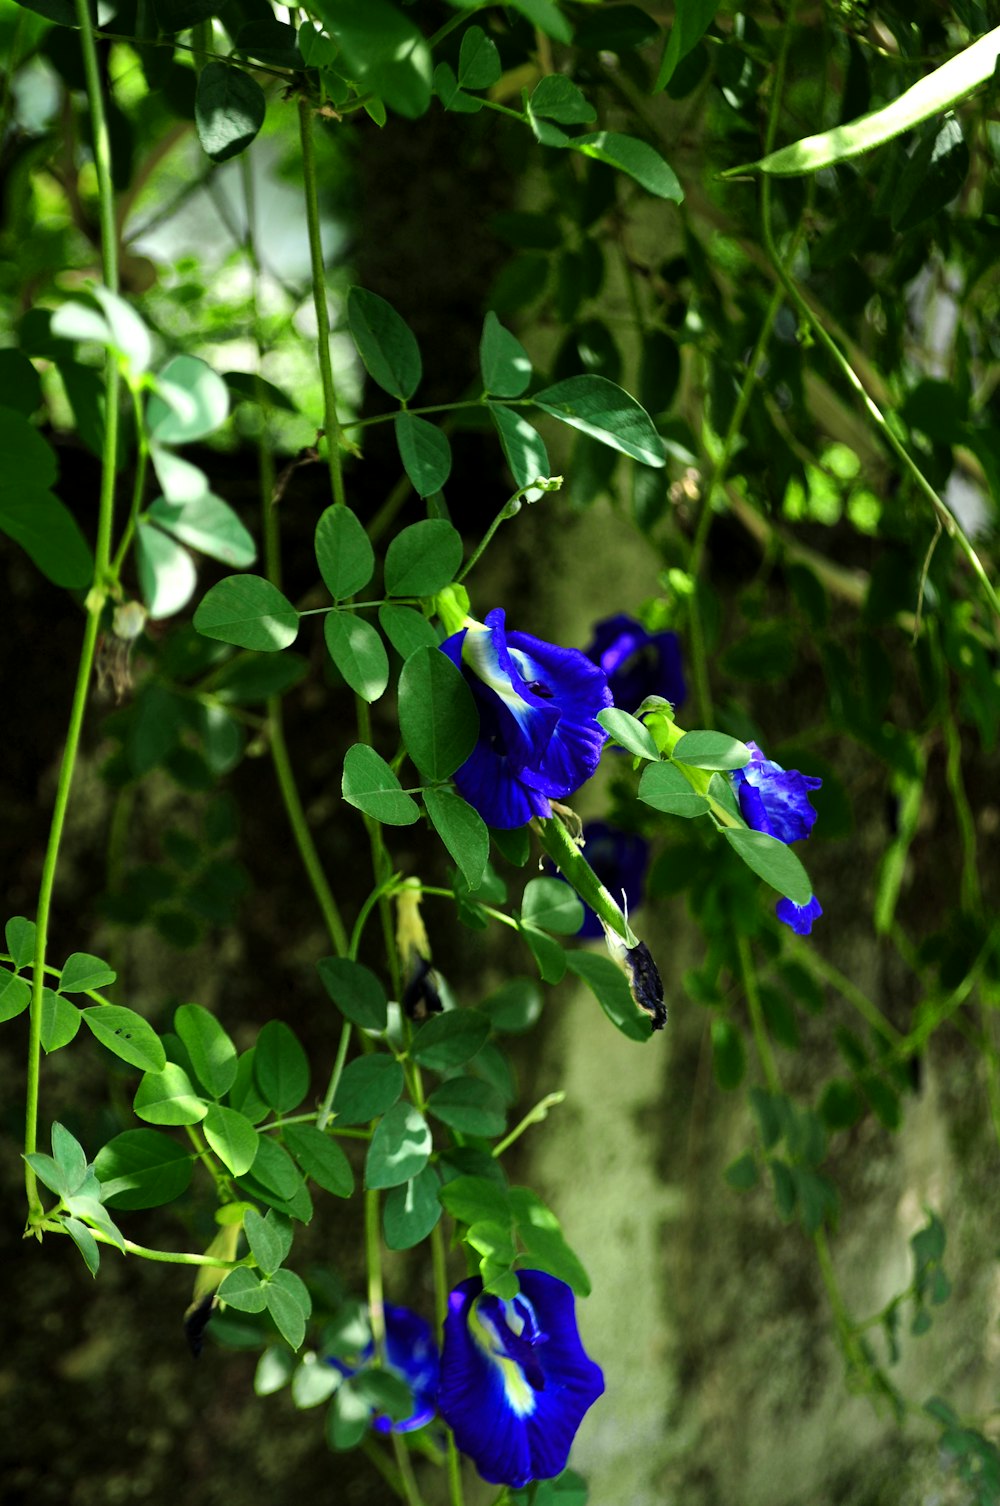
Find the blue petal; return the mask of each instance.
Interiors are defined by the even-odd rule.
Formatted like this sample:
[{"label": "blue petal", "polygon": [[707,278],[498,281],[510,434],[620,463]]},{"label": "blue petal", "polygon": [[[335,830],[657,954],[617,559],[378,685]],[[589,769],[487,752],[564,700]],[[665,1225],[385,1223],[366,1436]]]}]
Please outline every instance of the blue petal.
[{"label": "blue petal", "polygon": [[601,667],[607,676],[615,705],[627,710],[635,710],[648,695],[659,695],[677,705],[682,703],[686,695],[679,641],[676,634],[669,632],[651,634],[636,620],[625,614],[618,614],[595,624],[592,640],[586,650],[587,656]]},{"label": "blue petal", "polygon": [[454,776],[458,790],[489,824],[505,830],[523,825],[534,816],[551,816],[550,797],[562,798],[578,789],[595,771],[607,735],[596,721],[598,711],[612,703],[604,673],[577,650],[560,649],[524,633],[506,633],[503,609],[493,609],[482,624],[474,623],[440,645],[469,682],[480,714],[480,734],[474,751]]},{"label": "blue petal", "polygon": [[477,1312],[475,1304],[483,1286],[477,1277],[459,1284],[449,1300],[438,1407],[454,1433],[459,1449],[473,1459],[482,1477],[492,1483],[521,1487],[536,1479],[552,1478],[562,1472],[582,1417],[604,1390],[602,1371],[584,1353],[576,1326],[573,1295],[568,1285],[542,1272],[519,1272],[521,1295],[508,1305],[486,1297]]},{"label": "blue petal", "polygon": [[[374,1414],[372,1427],[380,1433],[412,1431],[425,1425],[435,1415],[440,1366],[439,1353],[430,1324],[410,1309],[388,1304],[384,1308],[385,1341],[384,1368],[395,1373],[409,1385],[413,1394],[414,1408],[407,1418],[395,1421],[383,1414]],[[371,1365],[374,1357],[374,1345],[370,1340],[352,1363],[338,1357],[331,1357],[326,1361],[348,1378]]]},{"label": "blue petal", "polygon": [[765,757],[757,745],[752,741],[747,744],[753,755],[750,763],[732,775],[744,818],[753,829],[766,832],[787,844],[808,837],[817,818],[817,813],[808,800],[810,791],[820,788],[822,782],[819,778],[805,775],[796,770],[787,770]]},{"label": "blue petal", "polygon": [[819,902],[814,894],[805,906],[797,906],[787,898],[780,899],[775,906],[778,919],[788,926],[798,935],[810,935],[813,922],[824,913]]}]

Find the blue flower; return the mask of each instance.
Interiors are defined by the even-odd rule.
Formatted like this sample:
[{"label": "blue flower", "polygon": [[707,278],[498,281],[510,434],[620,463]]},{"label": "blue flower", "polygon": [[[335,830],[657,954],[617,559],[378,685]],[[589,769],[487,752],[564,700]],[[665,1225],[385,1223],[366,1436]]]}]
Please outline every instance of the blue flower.
[{"label": "blue flower", "polygon": [[822,782],[818,777],[806,776],[795,770],[785,770],[778,764],[766,758],[756,743],[747,741],[752,757],[750,763],[732,774],[743,818],[752,829],[763,832],[787,844],[808,837],[818,815],[809,801],[809,792],[820,787]]},{"label": "blue flower", "polygon": [[[809,792],[821,787],[821,778],[804,775],[796,770],[785,770],[778,764],[766,758],[755,741],[747,741],[752,757],[749,764],[731,774],[742,814],[750,829],[763,832],[787,844],[808,837],[818,815],[809,800]],[[799,935],[810,935],[813,921],[824,912],[814,895],[805,906],[798,906],[785,897],[776,904],[777,917]]]},{"label": "blue flower", "polygon": [[813,921],[823,914],[822,907],[814,894],[804,906],[795,905],[789,898],[783,898],[778,901],[776,907],[777,917],[799,935],[811,935]]},{"label": "blue flower", "polygon": [[495,608],[482,623],[472,621],[440,646],[461,670],[474,694],[480,718],[480,735],[472,754],[453,776],[459,792],[491,826],[502,829],[520,828],[534,816],[551,817],[550,798],[560,799],[575,792],[595,771],[607,735],[596,720],[597,712],[613,703],[605,676],[580,650],[559,648],[525,633],[505,631],[505,611]]},{"label": "blue flower", "polygon": [[604,1391],[603,1372],[583,1351],[576,1324],[573,1293],[567,1284],[543,1272],[519,1271],[520,1292],[510,1301],[483,1294],[480,1278],[465,1279],[451,1292],[445,1325],[438,1407],[460,1450],[471,1458],[485,1481],[520,1488],[534,1480],[551,1478],[561,1474],[584,1414]]},{"label": "blue flower", "polygon": [[659,695],[678,706],[684,701],[686,693],[679,642],[676,634],[669,632],[651,634],[636,620],[625,614],[617,614],[595,624],[592,641],[585,651],[588,657],[605,671],[616,707],[634,712],[648,695]]},{"label": "blue flower", "polygon": [[[408,1308],[386,1304],[384,1310],[385,1340],[383,1366],[406,1382],[413,1394],[413,1412],[404,1419],[395,1421],[383,1414],[376,1414],[372,1421],[373,1428],[380,1433],[413,1431],[425,1425],[435,1414],[440,1364],[439,1353],[430,1324]],[[333,1356],[327,1361],[346,1377],[350,1377],[371,1365],[375,1353],[373,1341],[369,1341],[352,1364]]]},{"label": "blue flower", "polygon": [[[623,894],[628,911],[637,908],[642,902],[644,881],[649,855],[649,844],[639,834],[623,832],[601,821],[585,823],[583,830],[584,855],[597,876],[615,899],[620,902]],[[600,939],[605,933],[595,911],[585,904],[583,925],[577,935],[582,939]]]}]

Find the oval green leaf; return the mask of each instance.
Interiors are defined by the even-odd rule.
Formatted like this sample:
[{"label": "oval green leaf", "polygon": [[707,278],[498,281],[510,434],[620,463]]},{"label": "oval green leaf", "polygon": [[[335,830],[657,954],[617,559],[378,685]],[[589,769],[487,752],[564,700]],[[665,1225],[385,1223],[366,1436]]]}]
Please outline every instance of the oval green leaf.
[{"label": "oval green leaf", "polygon": [[370,746],[358,743],[349,748],[345,756],[341,790],[346,801],[385,824],[394,825],[409,825],[419,819],[420,811],[416,802],[404,792],[397,777],[389,766]]},{"label": "oval green leaf", "polygon": [[245,150],[259,133],[266,115],[266,99],[260,87],[252,76],[230,62],[213,62],[205,63],[199,75],[195,99],[195,122],[200,143],[207,156],[216,162],[223,162]]},{"label": "oval green leaf", "polygon": [[161,1072],[166,1065],[166,1055],[162,1042],[153,1027],[142,1017],[128,1008],[111,1004],[92,1006],[82,1011],[82,1018],[97,1040],[121,1059],[146,1072]]},{"label": "oval green leaf", "polygon": [[442,489],[450,474],[452,463],[451,447],[446,434],[436,425],[416,415],[404,411],[397,414],[394,422],[397,445],[406,474],[420,497],[428,497]]},{"label": "oval green leaf", "polygon": [[373,576],[375,565],[373,549],[364,527],[348,506],[331,506],[324,511],[317,524],[315,535],[315,551],[318,566],[324,582],[334,600],[342,600],[351,596],[365,587]]},{"label": "oval green leaf", "polygon": [[229,505],[208,491],[181,506],[160,498],[148,508],[147,518],[170,535],[199,552],[238,569],[244,569],[255,561],[257,551],[253,538]]},{"label": "oval green leaf", "polygon": [[222,1097],[234,1083],[237,1072],[237,1056],[234,1044],[218,1020],[207,1010],[196,1004],[186,1004],[178,1007],[174,1016],[174,1028],[188,1054],[192,1066],[203,1087],[214,1097]]},{"label": "oval green leaf", "polygon": [[354,286],[348,294],[347,305],[348,323],[363,364],[374,381],[391,396],[404,401],[412,397],[421,380],[422,368],[418,345],[408,325],[388,302],[377,295]]},{"label": "oval green leaf", "polygon": [[434,781],[446,779],[467,760],[475,745],[479,732],[479,717],[471,691],[457,667],[439,649],[428,647],[418,650],[407,659],[400,674],[398,704],[400,731],[408,754],[422,775]]},{"label": "oval green leaf", "polygon": [[324,621],[324,637],[330,656],[347,685],[366,701],[372,703],[384,693],[389,680],[389,666],[387,653],[378,631],[364,619],[349,612],[333,610],[327,614]]},{"label": "oval green leaf", "polygon": [[388,1003],[386,993],[379,979],[365,966],[346,958],[331,957],[319,960],[317,967],[321,981],[328,994],[346,1019],[364,1029],[382,1031],[386,1029]]},{"label": "oval green leaf", "polygon": [[299,614],[283,594],[270,581],[255,575],[240,575],[225,578],[210,589],[200,603],[194,615],[194,626],[203,636],[259,652],[273,652],[289,647],[298,633]]},{"label": "oval green leaf", "polygon": [[133,1101],[133,1109],[137,1116],[148,1123],[166,1126],[188,1125],[198,1123],[205,1117],[208,1105],[197,1093],[184,1069],[172,1062],[168,1062],[162,1071],[146,1073],[141,1080]]},{"label": "oval green leaf", "polygon": [[338,1142],[312,1125],[292,1125],[284,1129],[284,1139],[289,1150],[304,1173],[325,1190],[338,1197],[349,1197],[354,1189],[354,1174],[346,1157]]},{"label": "oval green leaf", "polygon": [[571,377],[544,389],[531,400],[544,411],[570,426],[590,435],[601,442],[652,467],[662,467],[665,463],[663,443],[647,413],[623,388],[601,376],[589,374]]},{"label": "oval green leaf", "polygon": [[265,1102],[278,1114],[290,1113],[301,1104],[309,1090],[310,1074],[308,1057],[294,1032],[283,1021],[271,1020],[261,1029],[256,1042],[253,1066],[256,1083]]},{"label": "oval green leaf", "polygon": [[724,836],[748,867],[778,892],[799,906],[806,905],[812,896],[812,887],[807,873],[797,856],[787,845],[776,838],[758,831],[728,827],[723,829]]},{"label": "oval green leaf", "polygon": [[432,1146],[431,1132],[422,1114],[409,1103],[403,1102],[392,1106],[377,1126],[366,1158],[365,1181],[367,1188],[375,1189],[398,1186],[416,1176],[423,1170],[429,1159]]},{"label": "oval green leaf", "polygon": [[94,1166],[95,1173],[102,1185],[104,1202],[107,1206],[129,1210],[150,1208],[174,1201],[182,1195],[190,1182],[193,1160],[191,1152],[158,1131],[141,1129],[127,1131],[115,1137],[98,1153]]},{"label": "oval green leaf", "polygon": [[457,794],[444,789],[427,789],[423,793],[424,804],[432,823],[461,872],[470,890],[478,889],[483,879],[488,861],[490,841],[489,829],[476,810]]},{"label": "oval green leaf", "polygon": [[405,529],[392,540],[387,551],[385,565],[385,587],[387,595],[422,597],[436,594],[452,582],[462,562],[463,550],[461,537],[453,526],[444,519],[426,519]]},{"label": "oval green leaf", "polygon": [[258,1133],[250,1121],[237,1111],[213,1103],[207,1111],[203,1124],[203,1131],[208,1144],[233,1175],[241,1176],[253,1166],[257,1153],[259,1141]]},{"label": "oval green leaf", "polygon": [[691,731],[682,736],[673,749],[672,756],[674,762],[710,771],[730,771],[743,768],[751,759],[751,751],[744,743],[725,734],[712,731]]}]

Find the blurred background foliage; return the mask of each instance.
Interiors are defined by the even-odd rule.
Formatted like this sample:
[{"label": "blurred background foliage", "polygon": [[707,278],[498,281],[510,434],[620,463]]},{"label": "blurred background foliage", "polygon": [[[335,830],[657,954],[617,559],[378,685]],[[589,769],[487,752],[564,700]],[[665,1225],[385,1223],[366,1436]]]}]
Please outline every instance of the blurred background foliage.
[{"label": "blurred background foliage", "polygon": [[[471,584],[478,616],[501,601],[518,627],[583,647],[597,618],[621,611],[680,634],[690,687],[680,720],[759,739],[772,759],[823,778],[809,867],[826,913],[807,944],[782,936],[755,879],[644,806],[615,759],[582,805],[656,841],[642,929],[667,978],[672,1022],[635,1069],[628,1045],[565,983],[518,1062],[526,1102],[568,1075],[581,1089],[538,1163],[547,1194],[584,1252],[607,1240],[589,1344],[616,1383],[580,1439],[594,1502],[998,1502],[996,1155],[1000,1121],[996,617],[965,557],[886,438],[902,441],[993,573],[1000,452],[997,93],[994,80],[901,137],[808,177],[719,176],[789,142],[879,108],[1000,21],[993,0],[755,3],[451,5],[424,0],[397,10],[434,43],[434,97],[354,95],[321,45],[339,1],[290,11],[262,0],[98,0],[98,53],[108,98],[123,286],[167,355],[198,354],[228,381],[231,420],[189,455],[257,538],[262,438],[278,475],[285,592],[314,606],[313,530],[330,492],[314,446],[323,421],[296,98],[312,107],[340,419],[346,426],[386,412],[346,336],[345,290],[356,283],[389,300],[418,335],[426,406],[477,398],[482,315],[491,308],[530,351],[537,388],[581,372],[605,375],[639,397],[665,441],[666,470],[648,468],[550,421],[539,425],[564,488],[509,522]],[[266,663],[195,635],[187,609],[147,623],[136,641],[107,634],[54,914],[53,951],[109,954],[130,1004],[164,1020],[189,997],[219,1011],[243,1045],[275,1014],[290,1021],[317,1059],[330,1055],[332,1027],[311,972],[319,933],[269,771],[265,697],[279,694],[312,828],[349,916],[359,823],[338,801],[347,696],[317,634]],[[269,1499],[334,1488],[345,1502],[383,1499],[362,1458],[329,1454],[310,1412],[252,1389],[260,1335],[233,1322],[195,1366],[180,1329],[189,1291],[173,1273],[109,1256],[95,1286],[65,1242],[19,1246],[22,1018],[2,1032],[7,1323],[1,1366],[4,1499],[62,1502]],[[57,496],[91,535],[103,422],[99,350],[54,335],[51,311],[100,276],[97,188],[78,35],[65,0],[1,1],[0,404],[32,419],[57,448]],[[80,629],[80,609],[10,544],[2,554],[7,622],[4,861],[7,914],[32,914]],[[403,473],[391,423],[348,430],[347,495],[375,539],[428,514],[450,517],[472,548],[515,486],[483,411],[458,407],[440,417],[454,460],[444,491],[421,500]],[[553,145],[524,102],[547,76],[571,78],[605,130],[652,145],[678,176],[683,203],[596,159]],[[82,1043],[45,1064],[45,1112],[93,1143],[131,1125],[127,1072]],[[212,161],[195,120],[199,71],[230,56],[267,106],[252,146]],[[456,993],[474,1002],[501,980],[507,949],[435,914],[435,952]],[[360,1231],[342,1214],[302,1235],[316,1286],[354,1282]],[[211,1238],[210,1207],[144,1214],[143,1242]],[[398,864],[448,884],[445,856],[412,827],[393,847]],[[496,51],[499,71],[471,72],[462,37],[475,23]],[[834,340],[886,422],[876,423],[820,335]],[[401,1256],[396,1278],[417,1306],[428,1277]],[[136,462],[127,426],[121,443],[124,497]],[[223,568],[199,557],[198,597]]]}]

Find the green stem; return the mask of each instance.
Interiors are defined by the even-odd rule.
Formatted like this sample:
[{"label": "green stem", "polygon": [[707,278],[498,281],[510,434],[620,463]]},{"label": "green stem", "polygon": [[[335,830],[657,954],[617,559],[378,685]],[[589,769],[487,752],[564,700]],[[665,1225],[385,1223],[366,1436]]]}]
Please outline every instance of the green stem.
[{"label": "green stem", "polygon": [[898,1049],[904,1042],[904,1036],[886,1019],[878,1008],[855,984],[819,953],[801,943],[795,943],[795,955],[804,965],[821,979],[831,985],[863,1017],[873,1030]]},{"label": "green stem", "polygon": [[299,103],[300,138],[303,158],[303,174],[311,264],[314,303],[317,321],[319,359],[324,399],[324,419],[331,484],[335,505],[346,505],[341,456],[341,430],[337,410],[337,398],[332,366],[329,319],[318,201],[317,174],[312,127],[312,108],[307,98],[300,96]]},{"label": "green stem", "polygon": [[745,936],[741,935],[737,937],[741,976],[749,1010],[756,1049],[770,1094],[777,1096],[782,1092],[780,1079],[763,1015],[757,979],[749,941]]},{"label": "green stem", "polygon": [[632,931],[618,903],[602,883],[585,858],[582,851],[557,816],[547,819],[534,818],[530,824],[545,851],[580,897],[596,913],[597,917],[631,948],[638,946],[638,939]]},{"label": "green stem", "polygon": [[966,558],[993,613],[1000,618],[1000,600],[975,550],[954,515],[931,484],[868,391],[857,372],[810,306],[784,265],[775,243],[771,219],[771,202],[772,186],[769,175],[763,174],[761,182],[761,209],[764,246],[781,283],[798,312],[827,352],[836,367],[859,399],[887,445],[896,456],[902,468],[931,507],[947,535],[954,540]]},{"label": "green stem", "polygon": [[[477,408],[481,409],[486,406],[484,398],[422,406],[408,407],[406,411],[413,415],[421,415]],[[341,430],[367,428],[383,423],[394,421],[397,412],[391,412],[370,416],[366,418],[345,420],[341,426]],[[515,407],[530,406],[530,399],[523,400],[507,400],[497,406]]]},{"label": "green stem", "polygon": [[967,796],[962,775],[961,736],[949,703],[946,698],[942,719],[942,727],[946,751],[946,783],[950,792],[961,843],[962,861],[960,888],[961,906],[971,916],[980,915],[982,907],[982,897],[978,874],[975,820]]},{"label": "green stem", "polygon": [[[364,813],[363,818],[369,842],[387,965],[389,971],[393,998],[400,999],[402,989],[391,907],[387,889],[392,877],[390,861],[383,842],[379,822]],[[369,704],[359,696],[355,696],[359,742],[373,746]]]},{"label": "green stem", "polygon": [[139,390],[135,387],[130,387],[136,428],[137,444],[137,459],[133,493],[126,525],[110,568],[115,584],[119,580],[121,569],[134,536],[144,495],[149,456],[149,444],[145,428]]},{"label": "green stem", "polygon": [[[165,1251],[143,1246],[125,1238],[124,1243],[125,1253],[155,1262],[198,1267],[214,1267],[229,1270],[245,1266],[249,1263],[246,1258],[230,1261],[211,1255]],[[121,1246],[115,1239],[96,1228],[89,1226],[89,1232],[97,1242],[120,1250]],[[58,1220],[45,1225],[46,1232],[67,1234],[66,1228]]]},{"label": "green stem", "polygon": [[283,729],[280,700],[276,697],[268,701],[271,754],[279,787],[298,851],[321,911],[336,954],[345,957],[349,947],[348,935],[337,904],[329,885],[310,831],[294,777]]},{"label": "green stem", "polygon": [[[116,357],[109,352],[106,362],[106,408],[99,509],[95,549],[95,578],[86,600],[86,620],[67,733],[43,865],[38,901],[26,1080],[25,1155],[37,1150],[43,988],[49,923],[61,841],[80,741],[101,618],[107,597],[117,451],[119,375]],[[110,291],[118,291],[117,245],[108,133],[91,18],[87,0],[75,0],[94,137],[94,155],[99,189],[103,276]],[[25,1181],[30,1223],[37,1223],[44,1213],[35,1174],[26,1162]]]},{"label": "green stem", "polygon": [[549,1109],[563,1102],[566,1097],[565,1091],[559,1090],[547,1095],[534,1106],[508,1135],[494,1146],[491,1153],[494,1158],[498,1158],[531,1126],[544,1120],[547,1116]]},{"label": "green stem", "polygon": [[333,1101],[342,1075],[352,1033],[352,1027],[350,1021],[345,1021],[342,1029],[336,1057],[326,1091],[316,1118],[316,1127],[324,1132],[331,1117]]}]

